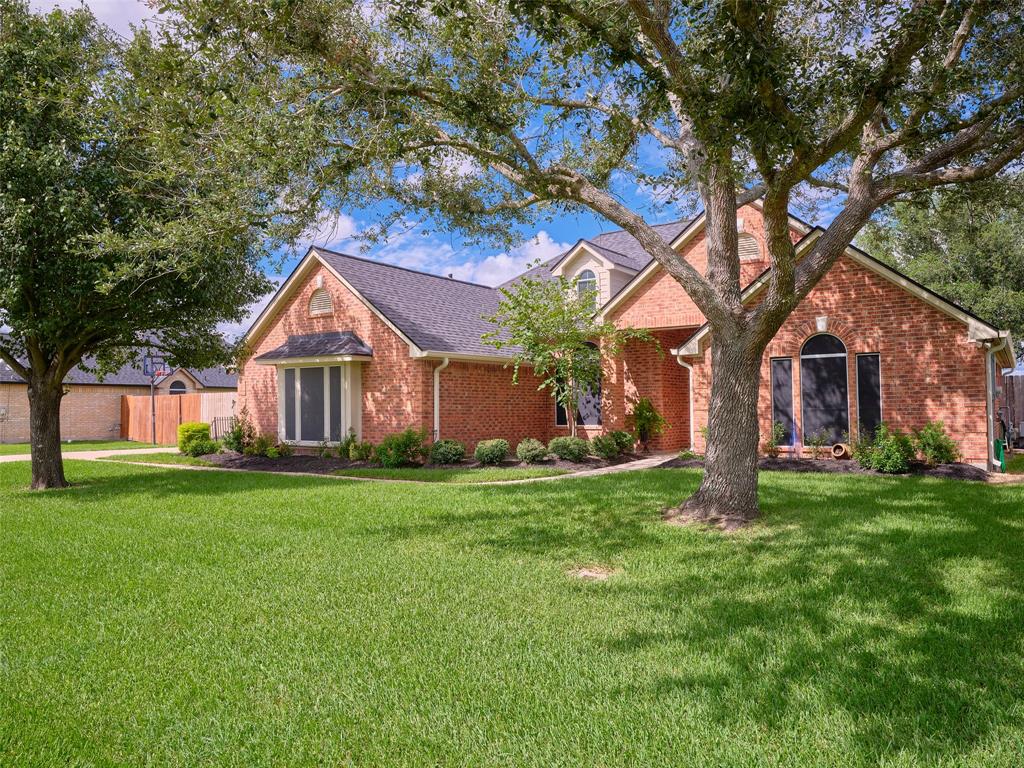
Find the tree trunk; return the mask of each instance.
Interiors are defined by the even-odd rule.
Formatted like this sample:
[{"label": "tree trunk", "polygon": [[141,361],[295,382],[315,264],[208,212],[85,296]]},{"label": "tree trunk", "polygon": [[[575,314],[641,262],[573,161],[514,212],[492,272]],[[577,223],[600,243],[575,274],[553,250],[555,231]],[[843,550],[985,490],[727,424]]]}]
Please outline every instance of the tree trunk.
[{"label": "tree trunk", "polygon": [[34,376],[28,386],[30,413],[31,467],[32,478],[31,487],[35,489],[67,488],[62,461],[60,427],[60,407],[63,396],[63,387],[61,381],[54,382],[45,377]]},{"label": "tree trunk", "polygon": [[708,523],[727,529],[737,528],[755,519],[759,515],[757,466],[758,462],[759,426],[757,408],[760,380],[761,352],[753,353],[742,343],[721,342],[712,336],[712,381],[704,475],[699,490],[670,514],[670,518]]}]

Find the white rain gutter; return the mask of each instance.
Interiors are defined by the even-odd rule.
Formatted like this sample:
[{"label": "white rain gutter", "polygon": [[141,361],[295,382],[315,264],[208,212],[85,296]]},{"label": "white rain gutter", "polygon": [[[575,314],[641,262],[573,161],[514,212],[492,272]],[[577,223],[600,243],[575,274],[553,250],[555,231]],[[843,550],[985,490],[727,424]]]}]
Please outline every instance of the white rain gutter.
[{"label": "white rain gutter", "polygon": [[441,371],[448,367],[450,362],[449,357],[444,357],[443,362],[433,369],[433,432],[435,441],[440,439],[440,375]]},{"label": "white rain gutter", "polygon": [[681,356],[676,356],[677,362],[688,371],[689,419],[689,450],[695,450],[694,445],[695,435],[694,412],[694,377],[692,365],[682,360]]},{"label": "white rain gutter", "polygon": [[995,455],[994,444],[996,439],[995,430],[995,395],[994,391],[995,371],[995,354],[1005,349],[1008,342],[1007,337],[1003,337],[998,345],[989,345],[986,354],[986,381],[987,423],[988,447],[987,445],[988,469],[991,470],[995,468]]}]

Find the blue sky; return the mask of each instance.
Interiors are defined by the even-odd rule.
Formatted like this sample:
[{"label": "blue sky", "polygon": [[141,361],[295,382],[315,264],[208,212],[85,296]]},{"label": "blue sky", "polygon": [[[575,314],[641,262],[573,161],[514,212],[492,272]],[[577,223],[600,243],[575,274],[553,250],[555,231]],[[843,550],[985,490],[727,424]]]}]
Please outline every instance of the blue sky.
[{"label": "blue sky", "polygon": [[[412,223],[394,230],[385,242],[363,253],[356,237],[361,229],[374,221],[373,208],[365,210],[335,212],[309,231],[307,241],[300,244],[300,253],[308,245],[319,245],[411,268],[494,286],[523,271],[527,265],[539,259],[548,259],[562,252],[581,238],[618,228],[595,216],[586,214],[566,216],[544,223],[534,229],[521,232],[522,244],[507,251],[464,243],[457,234],[426,234]],[[132,25],[142,23],[154,15],[153,9],[137,0],[31,0],[32,7],[39,10],[87,5],[101,21],[123,35],[130,34]],[[691,217],[695,209],[660,205],[658,190],[629,186],[618,190],[624,202],[645,213],[650,221],[662,222]],[[272,297],[268,296],[265,300],[250,308],[249,318],[241,323],[224,325],[223,331],[233,337],[245,331],[250,321]],[[297,258],[286,259],[278,274],[276,269],[269,274],[277,283],[294,268]],[[817,223],[827,223],[831,213],[824,208],[817,217],[810,217]]]}]

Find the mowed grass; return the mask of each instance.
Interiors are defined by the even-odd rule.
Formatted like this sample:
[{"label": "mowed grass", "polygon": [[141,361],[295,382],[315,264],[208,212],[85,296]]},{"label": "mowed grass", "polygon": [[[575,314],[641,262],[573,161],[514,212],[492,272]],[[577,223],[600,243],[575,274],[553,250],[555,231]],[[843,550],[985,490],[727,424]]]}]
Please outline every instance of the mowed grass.
[{"label": "mowed grass", "polygon": [[[61,444],[62,453],[81,451],[125,449],[142,449],[155,447],[150,443],[145,443],[130,441],[110,440],[67,442]],[[13,443],[11,444],[0,444],[0,455],[18,455],[31,453],[31,446],[27,443]]]},{"label": "mowed grass", "polygon": [[1010,474],[1024,474],[1024,453],[1017,453],[1006,462],[1006,472]]},{"label": "mowed grass", "polygon": [[[938,480],[763,473],[764,522],[736,535],[661,524],[660,511],[696,488],[695,471],[661,470],[512,486],[394,485],[260,474],[199,472],[68,461],[68,473],[78,486],[61,492],[28,493],[28,465],[0,465],[0,765],[315,766],[1019,766],[1024,745],[1024,488]],[[583,583],[565,573],[580,564],[612,566],[620,572],[606,582]]]},{"label": "mowed grass", "polygon": [[213,462],[201,458],[175,452],[168,452],[164,453],[157,453],[133,455],[129,454],[104,457],[100,460],[126,463],[151,463],[173,465],[208,466],[214,466]]},{"label": "mowed grass", "polygon": [[447,468],[425,468],[408,467],[391,469],[383,468],[349,468],[336,470],[334,474],[339,476],[399,480],[410,480],[424,482],[465,484],[506,481],[558,476],[567,474],[569,470],[546,467],[517,467]]}]

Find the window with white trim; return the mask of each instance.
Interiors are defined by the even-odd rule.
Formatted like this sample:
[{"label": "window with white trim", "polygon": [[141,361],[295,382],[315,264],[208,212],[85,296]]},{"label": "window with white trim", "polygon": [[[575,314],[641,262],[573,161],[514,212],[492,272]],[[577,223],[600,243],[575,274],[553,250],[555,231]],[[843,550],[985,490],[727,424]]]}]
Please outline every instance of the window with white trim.
[{"label": "window with white trim", "polygon": [[357,364],[344,363],[340,365],[288,367],[279,370],[279,405],[280,413],[279,436],[283,441],[305,444],[317,444],[323,441],[338,442],[356,425],[351,412],[353,399],[351,393],[359,391],[357,378],[361,374]]},{"label": "window with white trim", "polygon": [[330,293],[324,288],[317,288],[310,297],[309,306],[309,315],[324,315],[333,313],[333,305]]},{"label": "window with white trim", "polygon": [[179,380],[177,380],[172,382],[169,386],[169,394],[174,395],[182,395],[186,393],[187,389],[186,384]]},{"label": "window with white trim", "polygon": [[804,445],[813,438],[823,434],[832,443],[840,442],[849,431],[849,388],[846,347],[840,339],[830,334],[818,334],[807,340],[801,350],[800,365],[800,382],[802,413],[802,428]]},{"label": "window with white trim", "polygon": [[586,299],[589,297],[592,306],[596,307],[598,296],[598,283],[596,274],[591,269],[583,269],[577,277],[576,286],[578,296],[582,299]]}]

